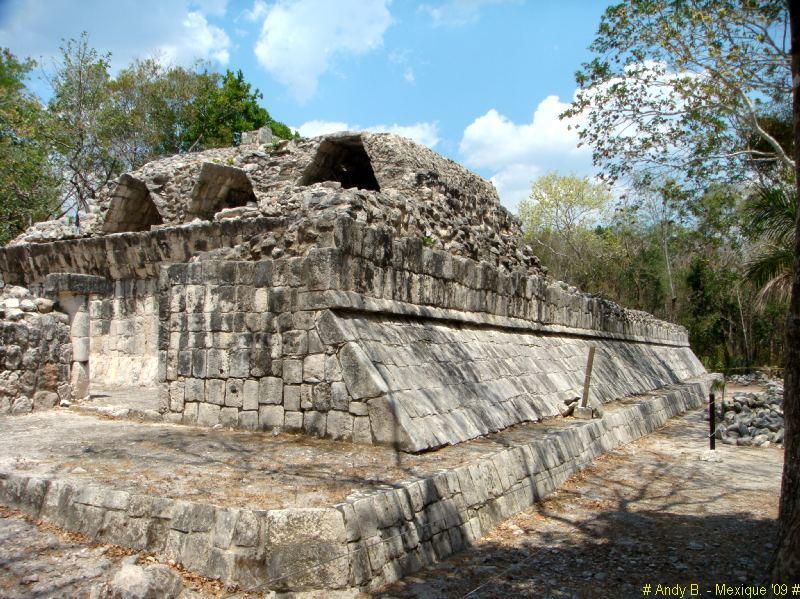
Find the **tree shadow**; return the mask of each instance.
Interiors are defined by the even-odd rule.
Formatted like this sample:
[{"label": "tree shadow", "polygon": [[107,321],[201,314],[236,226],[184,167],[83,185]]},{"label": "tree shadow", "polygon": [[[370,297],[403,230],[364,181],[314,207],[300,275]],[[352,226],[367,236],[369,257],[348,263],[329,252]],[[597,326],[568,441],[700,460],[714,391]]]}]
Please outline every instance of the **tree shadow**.
[{"label": "tree shadow", "polygon": [[[733,481],[716,491],[708,486],[715,483],[696,476],[684,480],[673,468],[639,464],[627,481],[588,472],[592,488],[582,483],[578,491],[568,488],[529,508],[491,532],[489,539],[372,594],[375,598],[498,598],[502,597],[641,598],[643,585],[699,585],[699,596],[712,595],[716,584],[745,585],[764,584],[777,526],[775,520],[730,507],[729,502],[743,506],[747,490]],[[658,484],[672,476],[671,485]]]}]

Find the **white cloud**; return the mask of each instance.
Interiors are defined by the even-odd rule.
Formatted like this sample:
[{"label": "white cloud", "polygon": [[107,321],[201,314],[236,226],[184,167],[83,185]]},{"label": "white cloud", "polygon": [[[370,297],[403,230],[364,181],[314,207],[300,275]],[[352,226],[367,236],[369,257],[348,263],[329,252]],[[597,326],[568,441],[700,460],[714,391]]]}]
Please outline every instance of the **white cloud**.
[{"label": "white cloud", "polygon": [[209,24],[205,17],[200,12],[189,12],[181,23],[183,30],[183,35],[178,36],[182,42],[178,45],[168,44],[163,45],[158,48],[164,56],[168,62],[179,64],[188,62],[197,57],[203,57],[211,59],[225,66],[229,61],[229,55],[230,39],[223,29]]},{"label": "white cloud", "polygon": [[264,0],[255,0],[251,9],[242,11],[242,15],[248,22],[255,22],[260,20],[265,17],[268,11],[268,6]]},{"label": "white cloud", "polygon": [[100,51],[112,51],[112,64],[116,69],[125,65],[135,58],[158,54],[169,60],[186,64],[198,59],[211,60],[225,65],[229,59],[230,39],[222,28],[208,22],[208,15],[219,16],[225,13],[227,2],[223,0],[183,0],[166,2],[162,0],[122,0],[111,2],[104,0],[82,0],[78,2],[42,2],[38,0],[13,0],[5,4],[0,25],[0,46],[8,46],[17,55],[43,59],[47,67],[50,59],[58,55],[62,39],[77,38],[84,30],[90,33],[89,43]]},{"label": "white cloud", "polygon": [[482,7],[489,5],[507,3],[510,0],[447,0],[436,4],[423,4],[419,6],[418,10],[428,15],[434,25],[439,26],[443,25],[455,27],[464,25],[475,22],[479,19]]},{"label": "white cloud", "polygon": [[317,120],[310,120],[297,127],[297,131],[304,137],[311,137],[349,130],[348,124],[344,122],[327,121]]},{"label": "white cloud", "polygon": [[258,62],[279,81],[289,87],[295,98],[300,101],[306,101],[315,94],[320,76],[328,70],[337,59],[343,56],[363,54],[382,46],[384,33],[392,21],[388,8],[390,0],[340,0],[334,3],[327,0],[279,0],[267,9],[259,38],[254,48]]},{"label": "white cloud", "polygon": [[591,151],[586,147],[578,148],[578,133],[573,129],[569,129],[570,121],[560,120],[559,115],[570,105],[560,101],[556,95],[550,95],[538,104],[529,123],[517,124],[493,108],[477,118],[465,128],[459,147],[459,152],[466,165],[488,174],[495,185],[504,205],[514,212],[519,201],[525,198],[528,194],[532,180],[550,170],[587,175],[593,174]]},{"label": "white cloud", "polygon": [[386,132],[409,138],[416,142],[431,148],[435,147],[440,141],[437,123],[423,122],[407,125],[375,125],[367,127],[361,127],[344,122],[313,120],[302,124],[297,129],[303,137],[312,137],[336,132],[352,130],[363,130],[371,132]]}]

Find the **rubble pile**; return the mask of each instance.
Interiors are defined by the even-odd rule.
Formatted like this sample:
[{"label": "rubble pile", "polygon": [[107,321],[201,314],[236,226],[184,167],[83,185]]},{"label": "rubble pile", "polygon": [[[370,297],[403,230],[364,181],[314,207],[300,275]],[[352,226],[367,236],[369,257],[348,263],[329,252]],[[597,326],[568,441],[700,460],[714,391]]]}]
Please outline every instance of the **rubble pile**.
[{"label": "rubble pile", "polygon": [[784,438],[783,385],[777,381],[767,382],[765,392],[761,393],[735,392],[731,398],[724,399],[722,403],[723,421],[717,430],[717,438],[724,443],[733,445],[766,447],[782,443]]}]

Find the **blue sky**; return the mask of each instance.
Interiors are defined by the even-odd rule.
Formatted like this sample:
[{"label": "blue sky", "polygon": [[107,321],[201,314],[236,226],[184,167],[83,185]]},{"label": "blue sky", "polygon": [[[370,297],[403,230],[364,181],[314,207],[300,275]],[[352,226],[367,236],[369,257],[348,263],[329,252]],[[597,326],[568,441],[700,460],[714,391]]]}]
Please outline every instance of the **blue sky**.
[{"label": "blue sky", "polygon": [[0,0],[0,46],[6,46],[19,56],[30,56],[47,65],[57,53],[61,40],[88,31],[91,43],[100,50],[112,52],[112,64],[117,69],[136,57],[156,55],[166,62],[187,65],[200,58],[220,69],[240,69],[264,94],[264,104],[273,116],[308,136],[347,128],[385,130],[407,135],[493,180],[505,205],[513,210],[526,195],[531,180],[549,170],[589,175],[593,173],[588,149],[576,147],[576,136],[558,116],[575,94],[574,72],[589,55],[587,51],[607,2],[590,0],[431,0],[423,2],[395,0]]}]

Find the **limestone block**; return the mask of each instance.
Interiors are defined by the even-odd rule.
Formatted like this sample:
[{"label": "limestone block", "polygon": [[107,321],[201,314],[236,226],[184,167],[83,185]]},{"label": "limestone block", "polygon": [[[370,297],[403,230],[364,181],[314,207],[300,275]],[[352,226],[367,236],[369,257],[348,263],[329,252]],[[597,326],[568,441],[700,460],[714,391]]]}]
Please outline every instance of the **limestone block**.
[{"label": "limestone block", "polygon": [[360,399],[376,397],[388,391],[388,387],[378,371],[359,345],[349,341],[339,350],[338,355],[344,380],[350,395],[355,399]]},{"label": "limestone block", "polygon": [[188,402],[203,402],[208,401],[211,403],[220,403],[222,402],[214,401],[210,398],[206,398],[205,382],[201,379],[197,378],[186,379],[184,386],[184,399]]},{"label": "limestone block", "polygon": [[326,431],[328,436],[333,439],[340,439],[351,440],[353,435],[353,417],[346,412],[338,411],[330,411],[327,416]]},{"label": "limestone block", "polygon": [[281,336],[282,350],[284,355],[293,356],[301,356],[306,354],[308,350],[308,335],[306,330],[290,330],[282,333]]},{"label": "limestone block", "polygon": [[211,403],[218,405],[225,405],[226,393],[226,381],[219,379],[208,379],[205,383],[205,401]]},{"label": "limestone block", "polygon": [[320,437],[324,437],[326,432],[326,415],[327,414],[315,411],[307,411],[303,413],[303,429],[309,434]]},{"label": "limestone block", "polygon": [[296,432],[302,430],[303,426],[303,413],[298,411],[286,411],[284,414],[284,430],[291,432]]},{"label": "limestone block", "polygon": [[199,409],[198,407],[200,404],[192,402],[194,403],[187,403],[184,405],[183,418],[183,424],[193,424],[197,422]]},{"label": "limestone block", "polygon": [[88,311],[84,308],[77,311],[72,318],[70,329],[70,334],[72,338],[89,337],[90,333],[90,320]]},{"label": "limestone block", "polygon": [[302,360],[292,359],[284,359],[283,362],[282,375],[283,382],[289,384],[300,384],[303,380],[302,372],[303,364]]},{"label": "limestone block", "polygon": [[286,410],[297,411],[301,410],[301,387],[298,385],[283,385],[283,405]]},{"label": "limestone block", "polygon": [[229,374],[229,365],[228,352],[218,349],[209,349],[207,353],[207,376],[210,378],[228,378]]},{"label": "limestone block", "polygon": [[314,409],[324,412],[331,410],[331,386],[327,383],[320,383],[313,386],[312,397],[312,402]]},{"label": "limestone block", "polygon": [[231,352],[230,354],[229,377],[245,378],[250,375],[250,350],[238,349]]},{"label": "limestone block", "polygon": [[283,406],[275,405],[261,405],[258,411],[258,419],[259,427],[264,430],[270,430],[274,428],[282,428],[284,424],[284,410]]},{"label": "limestone block", "polygon": [[208,403],[201,403],[198,408],[197,419],[197,424],[208,426],[214,426],[220,423],[220,416],[221,408],[220,406]]},{"label": "limestone block", "polygon": [[238,426],[239,412],[238,408],[228,407],[223,407],[220,411],[219,419],[219,423],[224,426],[229,427],[234,427]]},{"label": "limestone block", "polygon": [[89,396],[89,368],[87,362],[73,362],[71,369],[70,383],[73,393],[74,399],[83,399]]},{"label": "limestone block", "polygon": [[[330,384],[331,396],[330,404],[332,409],[344,411],[348,410],[350,403],[350,397],[347,391],[346,385],[342,382],[335,382]],[[366,415],[364,414],[356,414],[359,415]]]},{"label": "limestone block", "polygon": [[303,361],[303,380],[306,382],[319,382],[324,380],[325,374],[325,354],[317,354],[306,356]]},{"label": "limestone block", "polygon": [[355,416],[367,416],[369,412],[368,404],[358,401],[352,401],[347,404],[347,408],[350,413]]},{"label": "limestone block", "polygon": [[270,510],[267,514],[266,526],[269,531],[267,538],[267,576],[277,580],[276,590],[292,589],[297,590],[324,588],[337,589],[347,587],[349,570],[336,561],[329,561],[331,556],[347,553],[345,525],[342,514],[334,509],[304,508]]},{"label": "limestone block", "polygon": [[88,362],[90,357],[90,339],[87,337],[76,337],[72,339],[73,360],[79,362]]},{"label": "limestone block", "polygon": [[368,416],[355,416],[353,419],[353,443],[363,443],[372,444],[372,428],[370,424]]},{"label": "limestone block", "polygon": [[11,413],[16,415],[29,413],[34,409],[34,404],[32,400],[26,396],[22,395],[13,400],[10,410]]},{"label": "limestone block", "polygon": [[240,408],[243,407],[243,385],[244,381],[240,379],[231,379],[233,378],[227,380],[225,396],[225,405],[227,406]]},{"label": "limestone block", "polygon": [[239,414],[239,422],[238,426],[243,429],[248,430],[258,430],[258,411],[240,411]]},{"label": "limestone block", "polygon": [[255,380],[247,380],[244,382],[243,393],[243,404],[242,406],[244,410],[257,410],[259,405],[259,381]]},{"label": "limestone block", "polygon": [[[259,384],[258,399],[259,403],[270,404],[279,404],[283,403],[283,382],[281,378],[275,377],[268,377],[260,379]],[[287,408],[288,409],[295,409],[293,408]]]}]

